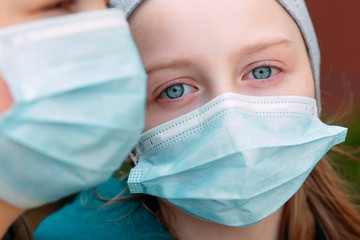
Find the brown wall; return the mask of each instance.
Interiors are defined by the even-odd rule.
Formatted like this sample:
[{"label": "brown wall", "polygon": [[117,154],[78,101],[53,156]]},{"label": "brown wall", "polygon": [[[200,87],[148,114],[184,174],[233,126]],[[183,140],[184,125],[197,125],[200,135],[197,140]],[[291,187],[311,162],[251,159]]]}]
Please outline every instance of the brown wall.
[{"label": "brown wall", "polygon": [[322,55],[322,61],[321,80],[323,93],[322,96],[324,110],[325,109],[332,112],[341,110],[341,104],[351,93],[354,97],[354,106],[356,110],[360,111],[360,0],[346,0],[342,1],[336,0],[307,0],[307,4],[316,30]]}]

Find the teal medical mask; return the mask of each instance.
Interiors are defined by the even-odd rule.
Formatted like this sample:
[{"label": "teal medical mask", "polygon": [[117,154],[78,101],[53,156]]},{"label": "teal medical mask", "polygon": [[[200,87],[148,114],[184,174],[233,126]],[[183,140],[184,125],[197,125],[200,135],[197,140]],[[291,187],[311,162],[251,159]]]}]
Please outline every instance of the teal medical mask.
[{"label": "teal medical mask", "polygon": [[146,75],[123,13],[118,10],[102,10],[41,20],[11,27],[0,30],[0,71],[11,92],[14,102],[10,109],[0,117],[0,198],[18,207],[27,208],[38,206],[95,185],[107,179],[115,170],[119,168],[128,154],[138,141],[144,125],[144,110],[146,90]]},{"label": "teal medical mask", "polygon": [[143,134],[136,148],[138,164],[132,169],[128,179],[130,193],[143,193],[162,198],[188,213],[199,218],[225,225],[238,227],[252,225],[271,215],[287,202],[298,190],[317,163],[333,145],[343,142],[347,132],[345,128],[327,125],[321,122],[317,116],[316,101],[312,98],[292,96],[255,97],[226,92],[196,110],[152,129]]}]

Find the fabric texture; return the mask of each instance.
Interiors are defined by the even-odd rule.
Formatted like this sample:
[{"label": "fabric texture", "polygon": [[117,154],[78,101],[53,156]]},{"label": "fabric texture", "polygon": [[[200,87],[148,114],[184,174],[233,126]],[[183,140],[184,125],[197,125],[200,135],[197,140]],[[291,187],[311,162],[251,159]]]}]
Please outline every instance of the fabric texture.
[{"label": "fabric texture", "polygon": [[93,189],[82,192],[74,201],[48,217],[39,225],[34,234],[36,240],[71,240],[78,239],[97,240],[101,239],[108,240],[114,240],[118,239],[125,240],[159,240],[172,239],[171,235],[164,228],[155,218],[152,214],[145,209],[137,200],[129,200],[113,203],[107,206],[105,201],[100,200],[99,196],[106,198],[113,198],[125,190],[122,197],[131,195],[127,189],[126,178],[119,180],[112,178],[106,182]]},{"label": "fabric texture", "polygon": [[21,217],[17,219],[9,229],[5,236],[4,236],[2,240],[34,240],[31,229],[30,228],[26,222],[23,217]]},{"label": "fabric texture", "polygon": [[199,108],[149,130],[142,134],[136,149],[138,163],[130,172],[128,184],[131,193],[141,193],[158,197],[165,200],[190,214],[199,218],[224,225],[240,227],[253,225],[277,211],[297,192],[320,159],[328,152],[331,147],[345,140],[347,128],[326,125],[317,117],[316,102],[313,98],[294,96],[250,96],[234,93],[223,93]]},{"label": "fabric texture", "polygon": [[0,157],[1,161],[0,176],[0,195],[3,200],[17,207],[25,209],[36,207],[99,184],[107,180],[121,165],[138,140],[144,126],[146,90],[146,75],[123,12],[116,9],[106,9],[44,19],[0,29],[0,72],[10,89],[14,102],[10,109],[0,116]]},{"label": "fabric texture", "polygon": [[[321,111],[320,90],[320,65],[321,59],[320,52],[314,28],[304,0],[277,0],[288,12],[291,15],[298,25],[301,31],[307,46],[308,51],[312,67],[315,84],[315,93],[317,101],[318,109],[318,113],[322,112]],[[120,9],[125,12],[127,19],[133,12],[144,0],[112,0],[109,7]]]}]

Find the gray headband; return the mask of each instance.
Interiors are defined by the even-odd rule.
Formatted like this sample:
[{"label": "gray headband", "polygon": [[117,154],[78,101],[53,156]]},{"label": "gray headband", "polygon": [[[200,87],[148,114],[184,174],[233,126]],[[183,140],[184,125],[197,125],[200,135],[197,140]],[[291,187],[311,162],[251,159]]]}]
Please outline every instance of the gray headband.
[{"label": "gray headband", "polygon": [[[308,51],[312,67],[315,84],[315,94],[317,102],[318,108],[318,112],[321,113],[320,90],[320,52],[314,28],[304,0],[277,0],[288,12],[291,15],[298,25],[301,31],[307,46]],[[111,0],[110,7],[117,8],[123,10],[128,18],[132,13],[144,0]]]}]

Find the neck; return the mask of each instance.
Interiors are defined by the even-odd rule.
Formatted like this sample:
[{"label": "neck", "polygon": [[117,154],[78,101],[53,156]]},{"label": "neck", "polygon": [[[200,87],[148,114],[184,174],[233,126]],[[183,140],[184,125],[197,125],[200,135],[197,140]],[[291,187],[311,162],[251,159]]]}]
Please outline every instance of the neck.
[{"label": "neck", "polygon": [[256,240],[260,239],[265,240],[275,240],[279,239],[279,231],[282,213],[282,208],[269,217],[254,225],[247,227],[231,227],[203,220],[190,215],[182,211],[168,202],[161,200],[160,205],[163,220],[166,222],[171,231],[175,240],[196,240],[200,239],[215,240],[221,239],[232,240],[240,240],[244,239],[249,240]]}]

